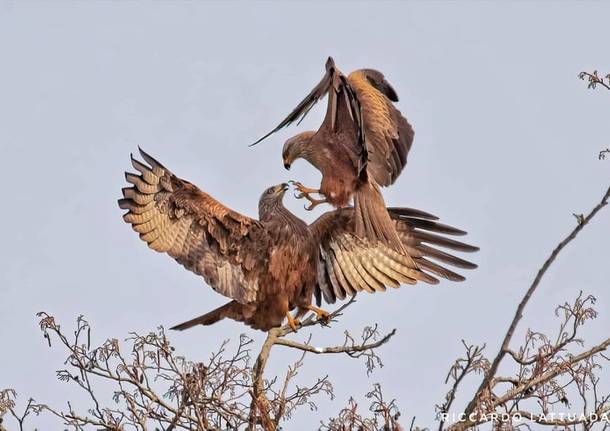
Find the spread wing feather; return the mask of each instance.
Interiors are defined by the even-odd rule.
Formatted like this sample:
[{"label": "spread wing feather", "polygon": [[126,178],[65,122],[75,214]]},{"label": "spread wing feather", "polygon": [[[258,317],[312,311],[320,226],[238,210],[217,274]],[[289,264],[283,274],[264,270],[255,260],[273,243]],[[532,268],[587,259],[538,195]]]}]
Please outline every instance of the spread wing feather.
[{"label": "spread wing feather", "polygon": [[407,161],[407,156],[413,142],[414,132],[411,126],[406,119],[392,103],[398,101],[397,94],[381,72],[371,69],[361,69],[351,73],[347,78],[349,85],[359,101],[362,112],[362,127],[369,160],[368,168],[369,172],[381,186],[391,185],[401,173]]},{"label": "spread wing feather", "polygon": [[252,144],[251,145],[255,145],[281,129],[291,124],[295,121],[299,120],[299,122],[304,118],[317,102],[327,94],[333,82],[336,71],[333,60],[329,57],[326,64],[326,72],[322,79],[298,105],[294,108],[290,114],[271,131]]},{"label": "spread wing feather", "polygon": [[318,282],[315,293],[318,304],[323,298],[326,303],[334,303],[337,299],[342,300],[359,292],[366,291],[371,293],[385,291],[387,287],[397,288],[402,284],[416,284],[419,280],[433,285],[439,282],[438,277],[454,281],[463,281],[464,277],[443,266],[445,264],[464,269],[474,269],[477,265],[436,248],[440,247],[463,252],[475,252],[478,248],[441,235],[465,235],[464,231],[436,222],[437,217],[424,212],[407,208],[387,208],[406,252],[406,256],[379,242],[372,242],[353,235],[353,222],[354,212],[351,207],[325,213],[310,226],[314,235],[319,242],[320,254],[318,270]]},{"label": "spread wing feather", "polygon": [[190,183],[177,177],[152,157],[140,149],[140,154],[148,165],[132,158],[132,166],[140,174],[126,173],[126,180],[133,186],[122,190],[124,198],[119,200],[120,208],[127,210],[123,218],[153,250],[168,254],[190,271],[202,276],[209,285],[220,293],[241,303],[253,302],[256,298],[258,289],[258,274],[265,263],[269,244],[269,235],[258,221],[242,215],[224,206],[209,195]]}]

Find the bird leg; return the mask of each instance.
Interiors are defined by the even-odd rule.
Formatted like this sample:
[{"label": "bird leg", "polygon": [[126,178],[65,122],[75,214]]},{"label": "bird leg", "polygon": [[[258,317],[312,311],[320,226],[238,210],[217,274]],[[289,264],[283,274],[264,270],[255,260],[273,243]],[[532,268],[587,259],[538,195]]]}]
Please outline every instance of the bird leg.
[{"label": "bird leg", "polygon": [[313,311],[316,315],[318,320],[326,322],[330,321],[331,314],[326,311],[320,308],[316,307],[312,305],[308,305],[306,308],[311,311]]},{"label": "bird leg", "polygon": [[286,314],[288,324],[294,332],[297,332],[298,327],[300,324],[300,322],[291,315],[290,311],[286,312]]},{"label": "bird leg", "polygon": [[318,194],[322,195],[319,189],[315,189],[304,186],[303,184],[299,182],[291,181],[291,182],[299,193],[295,194],[295,198],[299,199],[306,198],[310,203],[310,205],[305,207],[306,210],[310,211],[320,204],[327,203],[327,199],[317,199],[312,197],[311,194]]}]

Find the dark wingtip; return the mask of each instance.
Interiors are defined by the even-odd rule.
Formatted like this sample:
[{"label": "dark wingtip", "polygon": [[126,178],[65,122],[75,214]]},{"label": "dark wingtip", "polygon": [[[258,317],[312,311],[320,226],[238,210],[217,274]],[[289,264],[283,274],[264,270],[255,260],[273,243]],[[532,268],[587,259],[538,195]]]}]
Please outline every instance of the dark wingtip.
[{"label": "dark wingtip", "polygon": [[326,70],[328,70],[332,68],[334,68],[335,64],[334,60],[332,56],[329,56],[326,61],[325,66]]},{"label": "dark wingtip", "polygon": [[151,160],[155,162],[157,164],[161,166],[161,164],[157,161],[140,147],[141,146],[138,146],[138,150],[140,154],[144,160],[152,165]]},{"label": "dark wingtip", "polygon": [[197,323],[193,323],[193,321],[188,321],[173,326],[169,328],[170,330],[179,331],[183,331],[197,325]]},{"label": "dark wingtip", "polygon": [[129,209],[130,200],[125,198],[121,198],[117,200],[118,205],[120,209]]},{"label": "dark wingtip", "polygon": [[389,99],[393,102],[397,102],[399,101],[399,97],[396,92],[392,86],[388,84],[386,90],[387,90],[386,94]]},{"label": "dark wingtip", "polygon": [[253,143],[248,145],[248,147],[252,147],[256,145],[264,140],[271,135],[279,130],[281,128],[276,128],[263,136]]},{"label": "dark wingtip", "polygon": [[390,213],[398,216],[415,217],[430,220],[439,220],[438,217],[430,213],[420,210],[412,208],[400,207],[388,207],[387,209]]},{"label": "dark wingtip", "polygon": [[438,285],[440,282],[440,280],[433,276],[422,271],[422,273],[426,275],[428,277],[422,281],[430,285]]},{"label": "dark wingtip", "polygon": [[158,161],[147,153],[140,147],[138,145],[138,149],[140,154],[146,163],[147,163],[152,167],[158,167],[163,169],[166,171],[170,171]]}]

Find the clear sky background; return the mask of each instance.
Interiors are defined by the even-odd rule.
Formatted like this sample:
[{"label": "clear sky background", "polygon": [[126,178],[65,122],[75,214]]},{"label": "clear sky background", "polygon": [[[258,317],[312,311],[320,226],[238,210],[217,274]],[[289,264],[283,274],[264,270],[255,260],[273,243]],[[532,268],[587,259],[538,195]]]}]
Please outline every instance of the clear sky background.
[{"label": "clear sky background", "polygon": [[[313,344],[341,343],[345,328],[357,333],[367,324],[378,322],[385,330],[399,329],[393,341],[379,350],[386,366],[367,377],[361,362],[344,357],[310,357],[298,381],[301,385],[329,372],[335,385],[336,400],[321,403],[318,412],[300,411],[286,429],[308,429],[339,410],[352,394],[360,400],[376,381],[383,384],[387,397],[398,399],[404,419],[416,415],[419,425],[433,425],[434,407],[448,389],[442,384],[448,367],[462,351],[461,340],[486,344],[494,353],[524,291],[551,249],[577,223],[571,213],[586,212],[598,201],[610,181],[610,161],[597,161],[597,151],[610,145],[610,92],[588,90],[576,75],[582,70],[610,71],[608,54],[610,4],[602,2],[488,2],[322,3],[2,2],[0,8],[0,182],[3,196],[0,214],[0,387],[13,387],[23,396],[62,407],[67,399],[83,400],[77,390],[55,379],[54,371],[63,366],[61,349],[49,349],[39,332],[35,313],[44,310],[54,315],[68,332],[77,316],[84,313],[94,327],[94,342],[175,324],[216,307],[226,301],[168,257],[149,250],[123,221],[116,204],[131,154],[140,145],[178,174],[242,213],[255,217],[259,195],[265,187],[293,178],[315,186],[319,173],[302,161],[286,173],[281,164],[282,141],[299,131],[316,128],[323,116],[325,103],[319,104],[300,127],[290,127],[253,149],[246,146],[274,126],[320,79],[326,57],[331,54],[344,72],[367,66],[383,71],[400,96],[399,107],[417,131],[407,167],[395,186],[385,190],[387,204],[416,207],[437,214],[445,222],[469,231],[468,241],[482,248],[473,259],[481,266],[464,283],[409,287],[377,295],[364,295],[332,329],[313,329]],[[601,316],[584,332],[590,342],[607,338],[610,325],[610,210],[605,210],[560,257],[527,309],[522,328],[554,329],[553,308],[583,291],[597,296]],[[204,360],[226,337],[235,340],[244,332],[261,342],[263,335],[228,320],[218,325],[170,335],[178,351],[195,360]],[[267,373],[284,373],[286,364],[298,355],[278,347]],[[287,204],[299,215],[311,221],[325,209],[306,214],[301,202],[288,197]],[[37,421],[49,430],[49,418]],[[292,338],[305,340],[308,330]]]}]

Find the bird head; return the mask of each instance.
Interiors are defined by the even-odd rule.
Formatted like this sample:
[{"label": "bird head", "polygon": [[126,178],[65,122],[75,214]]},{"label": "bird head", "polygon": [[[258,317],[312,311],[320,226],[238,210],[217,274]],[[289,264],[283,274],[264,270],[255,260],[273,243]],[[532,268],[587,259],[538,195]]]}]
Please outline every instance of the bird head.
[{"label": "bird head", "polygon": [[259,201],[259,214],[265,214],[270,212],[275,209],[279,205],[277,204],[281,205],[285,192],[289,189],[289,185],[286,183],[282,183],[277,185],[272,186],[266,189],[262,194]]},{"label": "bird head", "polygon": [[312,138],[317,133],[314,131],[307,131],[296,135],[286,141],[283,147],[282,154],[283,162],[285,169],[289,170],[292,164],[296,159],[305,158],[310,154],[310,148],[309,144]]}]

